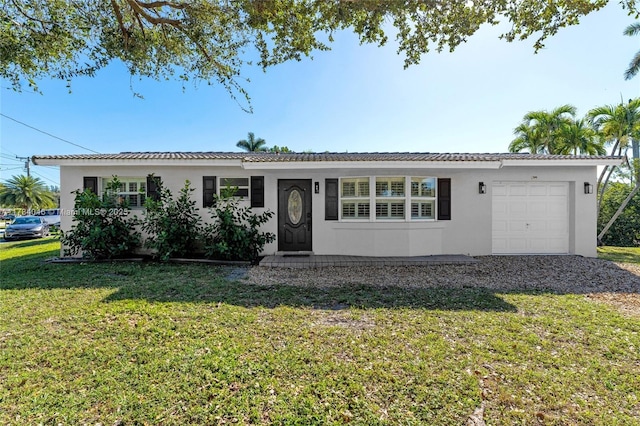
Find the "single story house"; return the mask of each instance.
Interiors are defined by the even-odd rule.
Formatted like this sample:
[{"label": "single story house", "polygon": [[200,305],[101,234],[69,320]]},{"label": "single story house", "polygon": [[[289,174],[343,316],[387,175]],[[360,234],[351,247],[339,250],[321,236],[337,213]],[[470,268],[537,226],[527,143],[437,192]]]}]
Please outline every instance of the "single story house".
[{"label": "single story house", "polygon": [[[187,178],[195,189],[197,206],[204,217],[209,217],[207,209],[213,202],[213,196],[228,184],[239,187],[236,195],[259,212],[267,208],[276,214],[263,228],[277,235],[276,241],[264,247],[264,255],[279,252],[375,256],[407,256],[449,254],[485,255],[498,254],[572,254],[596,257],[596,192],[597,166],[622,164],[623,157],[522,154],[372,153],[245,153],[205,152],[125,152],[116,154],[50,155],[33,156],[34,165],[60,166],[62,212],[73,211],[75,189],[90,188],[99,193],[114,174],[123,182],[122,193],[134,208],[142,209],[144,196],[155,190],[155,185],[147,177],[153,173],[176,195]],[[64,214],[60,223],[63,230],[72,228],[72,216]]]}]

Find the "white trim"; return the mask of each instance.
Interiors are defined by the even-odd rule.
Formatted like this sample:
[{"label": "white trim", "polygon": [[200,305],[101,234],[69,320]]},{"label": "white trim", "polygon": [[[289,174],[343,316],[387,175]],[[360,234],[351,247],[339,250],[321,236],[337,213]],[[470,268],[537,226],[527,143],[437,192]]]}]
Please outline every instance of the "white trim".
[{"label": "white trim", "polygon": [[551,166],[555,167],[560,166],[573,166],[577,167],[586,166],[616,166],[624,163],[624,160],[610,159],[587,159],[582,158],[578,159],[565,159],[557,160],[553,159],[535,160],[536,159],[527,160],[505,159],[501,161],[503,167],[524,166]]},{"label": "white trim", "polygon": [[419,168],[440,169],[498,169],[502,167],[525,166],[541,166],[545,167],[560,166],[571,166],[575,167],[588,166],[616,166],[624,163],[625,159],[582,158],[572,159],[505,159],[493,161],[388,161],[384,160],[376,161],[288,161],[274,162],[244,161],[240,159],[184,159],[176,158],[154,159],[137,158],[123,159],[75,159],[71,158],[59,159],[37,158],[36,165],[64,166],[128,166],[138,164],[148,166],[170,166],[174,167],[193,166],[226,167],[241,167],[247,170],[273,170],[328,169],[392,169],[396,168],[413,169]]},{"label": "white trim", "polygon": [[242,167],[242,160],[238,159],[152,159],[136,158],[134,159],[37,159],[36,165],[48,165],[80,167],[85,166],[105,166],[112,167],[137,165],[150,166],[164,166],[179,167],[190,166]]}]

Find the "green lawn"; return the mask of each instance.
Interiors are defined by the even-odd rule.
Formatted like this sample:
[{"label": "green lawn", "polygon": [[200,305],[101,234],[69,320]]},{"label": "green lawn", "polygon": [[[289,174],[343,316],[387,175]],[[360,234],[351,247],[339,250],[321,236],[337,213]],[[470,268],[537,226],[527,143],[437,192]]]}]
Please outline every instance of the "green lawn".
[{"label": "green lawn", "polygon": [[606,246],[602,247],[598,247],[598,257],[601,258],[612,261],[617,262],[631,263],[640,264],[640,247],[619,247]]},{"label": "green lawn", "polygon": [[204,265],[112,264],[49,264],[42,261],[58,254],[59,243],[52,239],[0,244],[0,424],[228,424],[405,424],[462,425],[484,399],[486,424],[556,424],[637,425],[640,421],[640,317],[623,316],[610,306],[590,301],[582,295],[531,293],[496,294],[484,289],[445,290],[441,289],[408,290],[393,288],[302,289],[285,285],[259,286],[224,279],[228,270]]}]

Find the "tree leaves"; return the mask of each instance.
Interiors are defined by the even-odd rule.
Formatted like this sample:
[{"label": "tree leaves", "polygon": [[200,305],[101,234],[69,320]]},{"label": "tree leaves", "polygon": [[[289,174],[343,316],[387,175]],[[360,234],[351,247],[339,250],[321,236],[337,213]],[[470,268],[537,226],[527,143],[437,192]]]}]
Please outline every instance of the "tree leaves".
[{"label": "tree leaves", "polygon": [[[542,48],[544,40],[565,26],[577,24],[580,18],[603,7],[609,0],[490,0],[463,1],[383,0],[352,1],[348,0],[225,0],[161,1],[145,2],[138,0],[83,1],[41,0],[9,0],[0,5],[0,77],[7,79],[15,90],[21,90],[25,84],[37,90],[37,80],[51,77],[70,81],[79,76],[92,76],[113,61],[122,61],[131,74],[160,80],[174,78],[184,81],[212,81],[223,86],[233,98],[250,99],[242,84],[242,70],[255,52],[259,56],[258,66],[265,68],[291,60],[300,60],[317,50],[328,50],[334,33],[344,30],[354,31],[362,43],[384,45],[392,36],[399,42],[398,53],[405,56],[405,67],[419,63],[423,55],[432,49],[452,51],[467,40],[484,24],[496,25],[503,18],[512,23],[511,30],[501,36],[508,41],[536,36],[535,50]],[[636,0],[623,0],[621,5],[637,15]]]}]

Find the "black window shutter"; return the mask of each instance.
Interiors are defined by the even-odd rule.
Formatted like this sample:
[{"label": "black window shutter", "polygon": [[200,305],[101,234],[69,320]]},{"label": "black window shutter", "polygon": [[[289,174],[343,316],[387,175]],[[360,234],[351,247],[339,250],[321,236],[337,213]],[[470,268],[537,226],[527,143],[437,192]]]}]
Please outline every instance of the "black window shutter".
[{"label": "black window shutter", "polygon": [[251,207],[264,207],[264,176],[251,176]]},{"label": "black window shutter", "polygon": [[88,189],[92,191],[94,194],[98,194],[98,178],[96,177],[84,177],[83,180],[83,188],[84,190]]},{"label": "black window shutter", "polygon": [[216,176],[203,176],[203,207],[211,207],[215,205],[216,183]]},{"label": "black window shutter", "polygon": [[438,195],[437,193],[438,201],[438,220],[451,220],[451,178],[439,178],[438,181]]},{"label": "black window shutter", "polygon": [[156,201],[160,200],[160,194],[158,186],[162,179],[158,176],[149,175],[147,178],[147,197],[148,197]]},{"label": "black window shutter", "polygon": [[338,220],[339,188],[338,179],[325,179],[325,220]]}]

